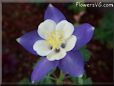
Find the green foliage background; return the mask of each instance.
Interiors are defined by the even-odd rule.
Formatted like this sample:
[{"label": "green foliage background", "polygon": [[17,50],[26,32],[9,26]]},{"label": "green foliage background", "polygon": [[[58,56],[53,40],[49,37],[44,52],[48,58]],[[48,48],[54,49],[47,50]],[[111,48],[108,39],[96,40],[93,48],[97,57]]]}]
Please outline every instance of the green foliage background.
[{"label": "green foliage background", "polygon": [[100,19],[100,24],[96,27],[95,32],[94,39],[99,41],[104,44],[106,43],[107,44],[112,45],[113,41],[113,31],[114,27],[113,26],[114,18],[113,11],[110,11],[106,13],[105,14],[101,20]]}]

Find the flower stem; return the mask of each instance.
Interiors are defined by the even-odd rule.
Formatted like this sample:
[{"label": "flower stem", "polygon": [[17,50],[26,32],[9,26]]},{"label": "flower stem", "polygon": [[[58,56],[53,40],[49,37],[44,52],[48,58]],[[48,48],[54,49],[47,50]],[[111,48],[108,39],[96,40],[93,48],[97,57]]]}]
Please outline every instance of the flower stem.
[{"label": "flower stem", "polygon": [[60,70],[60,75],[56,82],[57,85],[63,84],[64,77],[64,73],[61,71]]},{"label": "flower stem", "polygon": [[84,84],[83,83],[83,80],[80,76],[78,79],[79,86],[80,85]]}]

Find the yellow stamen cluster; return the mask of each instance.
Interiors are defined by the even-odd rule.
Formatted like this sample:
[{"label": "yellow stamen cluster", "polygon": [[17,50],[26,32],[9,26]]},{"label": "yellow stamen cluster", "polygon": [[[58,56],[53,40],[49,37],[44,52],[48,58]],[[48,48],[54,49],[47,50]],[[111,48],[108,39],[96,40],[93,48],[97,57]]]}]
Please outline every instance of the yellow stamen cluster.
[{"label": "yellow stamen cluster", "polygon": [[58,48],[61,44],[63,40],[62,37],[63,39],[62,35],[63,36],[61,32],[59,31],[54,31],[49,34],[48,35],[47,41],[52,47],[54,49]]}]

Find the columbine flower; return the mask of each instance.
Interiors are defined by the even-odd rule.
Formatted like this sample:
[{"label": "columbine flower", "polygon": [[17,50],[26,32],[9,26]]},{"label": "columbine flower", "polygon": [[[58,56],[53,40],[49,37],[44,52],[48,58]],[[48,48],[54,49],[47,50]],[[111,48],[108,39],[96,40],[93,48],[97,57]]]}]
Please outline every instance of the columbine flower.
[{"label": "columbine flower", "polygon": [[84,74],[84,61],[82,56],[79,51],[79,48],[83,46],[89,42],[92,37],[94,31],[94,27],[89,24],[86,23],[79,26],[74,27],[71,23],[67,21],[64,15],[56,8],[50,4],[47,9],[45,13],[44,20],[38,27],[38,30],[30,31],[32,32],[27,33],[16,40],[23,46],[23,47],[33,54],[42,56],[41,60],[37,63],[32,74],[31,78],[32,82],[36,82],[44,78],[44,77],[48,72],[57,67],[59,67],[65,74],[69,74],[74,77],[78,77]]}]

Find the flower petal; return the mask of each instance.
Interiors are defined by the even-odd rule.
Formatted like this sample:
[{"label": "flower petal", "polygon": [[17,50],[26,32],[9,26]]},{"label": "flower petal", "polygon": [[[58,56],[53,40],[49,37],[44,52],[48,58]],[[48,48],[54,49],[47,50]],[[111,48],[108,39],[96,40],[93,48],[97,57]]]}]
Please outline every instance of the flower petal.
[{"label": "flower petal", "polygon": [[36,65],[34,68],[34,69],[32,73],[31,78],[32,82],[35,82],[33,83],[37,82],[45,77],[47,74],[49,72],[53,69],[58,65],[58,61],[50,61],[46,59],[48,58],[42,58]]},{"label": "flower petal", "polygon": [[66,45],[65,50],[68,51],[72,50],[75,46],[76,44],[77,39],[76,36],[72,35],[66,42]]},{"label": "flower petal", "polygon": [[42,38],[39,37],[37,31],[35,30],[30,32],[29,32],[20,37],[16,39],[18,43],[19,43],[27,50],[33,54],[37,55],[37,54],[33,49],[33,45],[37,40],[41,40]]},{"label": "flower petal", "polygon": [[60,52],[56,52],[55,50],[50,53],[47,55],[47,59],[50,61],[59,60],[65,57],[66,54],[65,49],[64,51],[61,47]]},{"label": "flower petal", "polygon": [[62,20],[61,22],[57,24],[56,29],[57,30],[64,34],[64,39],[66,39],[71,36],[74,30],[74,26],[69,22],[65,20]]},{"label": "flower petal", "polygon": [[51,19],[57,23],[61,21],[61,20],[65,20],[66,19],[64,15],[61,13],[63,12],[61,12],[51,4],[49,4],[48,7],[45,12],[44,19],[46,20],[47,19]]},{"label": "flower petal", "polygon": [[83,46],[88,43],[91,39],[93,35],[94,29],[94,27],[89,24],[85,23],[86,24],[83,24],[79,26],[75,27],[75,30],[73,34],[77,37],[76,49],[77,49]]},{"label": "flower petal", "polygon": [[41,56],[45,56],[49,54],[52,50],[51,51],[50,46],[47,41],[43,40],[39,40],[35,42],[33,46],[33,48],[37,53],[37,54]]},{"label": "flower petal", "polygon": [[70,76],[78,77],[84,73],[84,61],[79,51],[74,51],[76,52],[73,51],[71,52],[67,52],[69,53],[65,56],[66,57],[62,59],[59,64],[59,68],[65,73],[68,74],[72,75]]},{"label": "flower petal", "polygon": [[51,32],[55,29],[56,25],[56,24],[53,20],[47,19],[49,20],[46,20],[39,25],[38,28],[38,32],[39,36],[45,39],[47,39],[47,35],[51,34],[49,33]]}]

